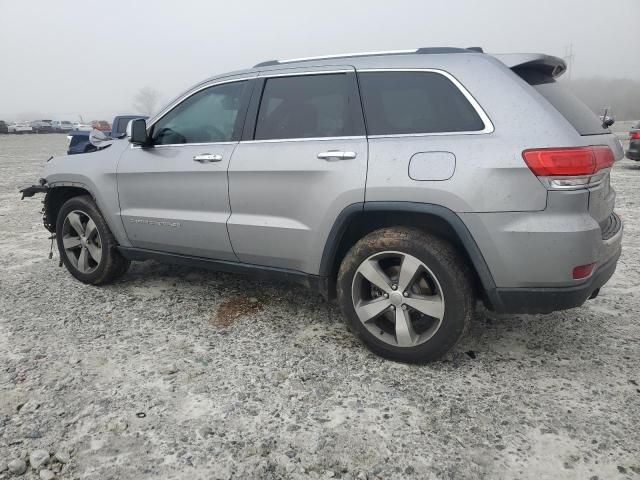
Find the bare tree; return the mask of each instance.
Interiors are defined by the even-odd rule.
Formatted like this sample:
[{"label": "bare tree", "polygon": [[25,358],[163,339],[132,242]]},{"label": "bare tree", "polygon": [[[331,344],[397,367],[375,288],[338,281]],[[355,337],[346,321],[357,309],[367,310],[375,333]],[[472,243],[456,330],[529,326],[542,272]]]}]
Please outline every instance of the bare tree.
[{"label": "bare tree", "polygon": [[133,100],[133,106],[136,111],[141,114],[150,115],[155,112],[158,103],[160,99],[161,93],[151,87],[147,86],[138,91]]}]

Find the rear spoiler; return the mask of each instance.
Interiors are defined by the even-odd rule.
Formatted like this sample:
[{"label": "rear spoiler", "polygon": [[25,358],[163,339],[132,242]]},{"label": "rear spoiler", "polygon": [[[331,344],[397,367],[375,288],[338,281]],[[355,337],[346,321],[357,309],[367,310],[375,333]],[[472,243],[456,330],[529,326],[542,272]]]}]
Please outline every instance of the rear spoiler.
[{"label": "rear spoiler", "polygon": [[519,54],[497,54],[491,55],[503,63],[508,67],[512,69],[517,69],[524,68],[536,70],[546,75],[556,78],[566,72],[567,68],[566,62],[562,59],[558,57],[542,54],[528,53]]}]

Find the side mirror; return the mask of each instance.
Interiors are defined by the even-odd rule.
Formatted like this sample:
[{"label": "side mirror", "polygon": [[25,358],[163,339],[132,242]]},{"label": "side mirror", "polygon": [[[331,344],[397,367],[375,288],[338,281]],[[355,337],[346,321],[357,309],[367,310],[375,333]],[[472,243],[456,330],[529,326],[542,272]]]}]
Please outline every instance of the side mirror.
[{"label": "side mirror", "polygon": [[112,138],[104,132],[93,128],[89,135],[89,142],[94,146],[98,148],[103,148],[113,143],[113,138]]},{"label": "side mirror", "polygon": [[141,118],[131,120],[128,124],[126,131],[126,135],[130,143],[137,145],[147,145],[149,141],[146,128],[146,120]]},{"label": "side mirror", "polygon": [[603,128],[607,128],[611,126],[615,123],[615,118],[610,116],[606,116],[603,121]]}]

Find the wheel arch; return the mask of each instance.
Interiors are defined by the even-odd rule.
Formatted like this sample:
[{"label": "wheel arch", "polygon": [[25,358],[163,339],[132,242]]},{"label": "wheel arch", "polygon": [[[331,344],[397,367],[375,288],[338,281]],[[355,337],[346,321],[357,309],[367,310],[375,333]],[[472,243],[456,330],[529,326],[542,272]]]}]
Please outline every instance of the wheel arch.
[{"label": "wheel arch", "polygon": [[45,226],[50,232],[55,233],[58,214],[63,204],[70,199],[79,196],[90,196],[95,202],[95,197],[84,185],[68,184],[57,186],[50,186],[43,201],[44,205],[43,213],[44,213],[43,221]]},{"label": "wheel arch", "polygon": [[474,286],[487,307],[495,310],[499,305],[499,300],[496,295],[496,286],[490,271],[478,246],[463,221],[451,210],[440,205],[411,202],[367,202],[354,204],[345,208],[336,219],[326,241],[321,260],[320,275],[328,279],[326,290],[329,297],[335,297],[335,281],[340,264],[349,249],[361,238],[371,232],[380,228],[398,226],[406,226],[415,227],[440,237],[450,242],[463,255],[470,265],[474,278]]}]

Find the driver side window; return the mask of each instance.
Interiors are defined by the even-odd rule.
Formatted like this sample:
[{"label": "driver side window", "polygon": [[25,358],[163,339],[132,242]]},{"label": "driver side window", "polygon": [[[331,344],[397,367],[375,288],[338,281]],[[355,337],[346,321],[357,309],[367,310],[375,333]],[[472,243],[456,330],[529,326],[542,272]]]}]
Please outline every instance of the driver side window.
[{"label": "driver side window", "polygon": [[247,84],[246,80],[209,87],[191,96],[179,104],[153,125],[152,138],[153,144],[158,145],[223,142],[232,140],[235,128],[242,96]]}]

